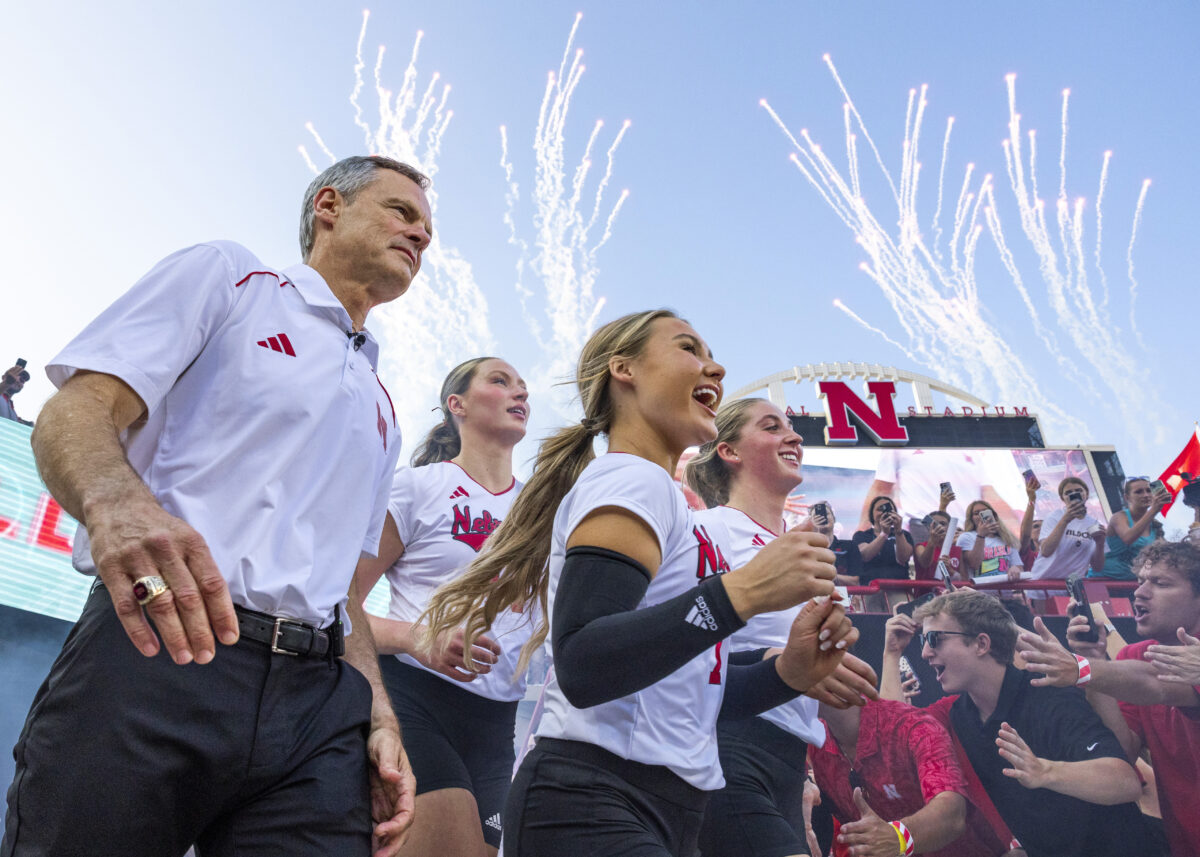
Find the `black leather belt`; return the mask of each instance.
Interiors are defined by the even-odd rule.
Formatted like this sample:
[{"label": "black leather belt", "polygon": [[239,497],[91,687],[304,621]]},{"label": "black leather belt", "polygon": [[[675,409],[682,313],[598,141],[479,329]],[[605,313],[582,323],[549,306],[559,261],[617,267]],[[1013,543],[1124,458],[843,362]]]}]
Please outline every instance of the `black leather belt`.
[{"label": "black leather belt", "polygon": [[335,616],[335,622],[327,629],[318,629],[304,623],[255,611],[235,605],[241,637],[268,645],[272,653],[294,656],[317,658],[338,657],[345,653],[341,629],[340,615]]}]

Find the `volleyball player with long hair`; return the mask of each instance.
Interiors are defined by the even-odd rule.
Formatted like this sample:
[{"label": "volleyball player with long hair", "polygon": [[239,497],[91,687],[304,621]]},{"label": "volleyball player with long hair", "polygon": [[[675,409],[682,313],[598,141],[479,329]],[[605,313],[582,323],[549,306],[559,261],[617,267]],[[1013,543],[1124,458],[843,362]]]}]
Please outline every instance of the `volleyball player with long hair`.
[{"label": "volleyball player with long hair", "polygon": [[[793,698],[835,668],[857,635],[838,604],[828,599],[801,612],[781,655],[727,671],[723,640],[756,614],[785,608],[833,591],[834,557],[822,535],[796,532],[779,538],[742,568],[730,570],[722,550],[697,526],[671,473],[685,448],[713,439],[724,371],[691,325],[666,310],[627,315],[601,327],[583,348],[576,374],[585,418],[544,441],[531,479],[493,540],[465,574],[436,593],[428,612],[428,634],[465,626],[467,647],[510,604],[536,602],[548,605],[548,617],[525,647],[528,654],[551,633],[554,663],[536,743],[516,775],[505,809],[505,853],[511,857],[557,854],[692,855],[707,793],[722,786],[714,726],[729,682],[731,699],[752,714]],[[598,435],[607,436],[608,453],[596,458],[592,445]]]},{"label": "volleyball player with long hair", "polygon": [[[754,717],[718,719],[719,757],[727,784],[709,800],[699,842],[701,857],[785,857],[809,853],[807,829],[802,813],[808,744],[823,746],[826,731],[817,714],[818,699],[838,709],[859,703],[863,697],[877,698],[875,674],[867,664],[848,654],[836,671],[802,696]],[[716,415],[717,438],[703,445],[687,466],[686,481],[709,508],[696,513],[697,524],[728,546],[726,556],[733,565],[745,564],[786,530],[784,510],[788,496],[802,480],[802,438],[793,429],[787,416],[770,401],[752,397],[724,405]],[[755,616],[728,640],[730,663],[755,663],[784,645],[800,607]]]},{"label": "volleyball player with long hair", "polygon": [[524,670],[516,668],[522,647],[532,632],[531,614],[509,610],[497,611],[486,631],[475,638],[473,664],[464,663],[461,630],[451,629],[431,646],[424,646],[415,623],[436,588],[461,574],[508,512],[521,487],[512,472],[512,449],[524,437],[530,412],[525,382],[511,365],[495,357],[478,357],[456,366],[445,379],[440,394],[442,421],[430,431],[408,467],[396,472],[378,557],[363,559],[356,574],[360,593],[369,593],[383,574],[387,577],[391,596],[387,618],[368,616],[381,656],[381,672],[396,711],[417,782],[415,821],[400,854],[478,857],[497,853],[501,832],[501,815],[514,764],[513,740],[517,705],[524,692]]}]

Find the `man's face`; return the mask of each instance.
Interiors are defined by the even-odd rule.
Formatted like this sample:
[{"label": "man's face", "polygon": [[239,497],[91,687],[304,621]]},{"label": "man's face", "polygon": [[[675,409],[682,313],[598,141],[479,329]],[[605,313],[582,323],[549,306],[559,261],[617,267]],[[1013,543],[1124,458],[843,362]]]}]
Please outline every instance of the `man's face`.
[{"label": "man's face", "polygon": [[[921,651],[921,656],[933,670],[944,692],[948,694],[965,692],[971,684],[980,656],[976,648],[977,636],[965,636],[959,623],[949,615],[941,614],[926,618],[923,623],[923,633],[927,636]],[[932,638],[939,638],[935,647]]]},{"label": "man's face", "polygon": [[340,206],[329,239],[331,252],[339,256],[352,276],[376,292],[381,302],[393,300],[406,292],[420,268],[423,253],[432,239],[431,210],[424,191],[412,180],[392,170],[380,169],[371,183],[358,192],[352,203]]},{"label": "man's face", "polygon": [[1167,644],[1176,642],[1176,630],[1181,627],[1194,634],[1200,629],[1200,595],[1195,592],[1186,576],[1182,572],[1162,564],[1142,565],[1138,572],[1138,586],[1134,594],[1134,613],[1138,634],[1144,637],[1157,639]]}]

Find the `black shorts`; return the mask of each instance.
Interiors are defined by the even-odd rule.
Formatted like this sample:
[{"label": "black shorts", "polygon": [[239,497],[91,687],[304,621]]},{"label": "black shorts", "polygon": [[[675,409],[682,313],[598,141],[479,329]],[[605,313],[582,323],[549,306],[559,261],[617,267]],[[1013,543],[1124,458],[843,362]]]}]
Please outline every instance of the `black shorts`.
[{"label": "black shorts", "polygon": [[485,841],[495,847],[499,846],[502,829],[502,814],[515,763],[514,734],[518,702],[492,700],[455,686],[453,682],[389,656],[380,658],[383,678],[402,730],[404,746],[417,781],[417,795],[450,787],[469,790],[475,797]]},{"label": "black shorts", "polygon": [[718,723],[719,756],[727,785],[710,798],[701,830],[699,844],[702,857],[779,857],[809,853],[802,815],[802,801],[805,779],[807,744],[803,740],[760,717]]},{"label": "black shorts", "polygon": [[592,744],[540,737],[519,768],[505,808],[505,825],[509,833],[505,841],[506,857],[543,857],[547,855],[618,855],[622,857],[694,857],[698,832],[708,793],[692,786],[667,769],[622,759]]}]

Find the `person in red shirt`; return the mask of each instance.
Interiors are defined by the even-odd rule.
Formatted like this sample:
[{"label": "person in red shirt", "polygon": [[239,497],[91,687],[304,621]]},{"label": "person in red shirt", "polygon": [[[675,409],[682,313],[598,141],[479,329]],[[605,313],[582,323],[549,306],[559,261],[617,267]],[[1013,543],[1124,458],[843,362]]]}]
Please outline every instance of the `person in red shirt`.
[{"label": "person in red shirt", "polygon": [[1147,639],[1120,649],[1114,662],[1106,660],[1107,631],[1098,624],[1099,640],[1091,644],[1079,638],[1088,625],[1085,616],[1074,617],[1067,629],[1073,655],[1038,623],[1039,634],[1022,633],[1018,641],[1029,671],[1044,674],[1032,683],[1062,687],[1084,685],[1089,702],[1121,742],[1130,759],[1135,759],[1143,747],[1149,750],[1156,777],[1166,836],[1174,857],[1200,855],[1200,687],[1158,679],[1160,671],[1147,651],[1153,646],[1177,644],[1180,629],[1194,636],[1200,633],[1200,550],[1187,543],[1158,541],[1145,548],[1133,562],[1139,584],[1133,596],[1137,633]]},{"label": "person in red shirt", "polygon": [[953,857],[991,857],[1008,852],[1008,845],[1001,843],[981,813],[967,800],[968,788],[949,733],[936,719],[922,710],[896,701],[869,701],[865,707],[844,711],[821,705],[820,712],[828,733],[823,747],[810,749],[811,765],[825,805],[841,825],[835,853],[887,857],[897,854],[901,842],[911,840],[912,849],[899,852]]}]

